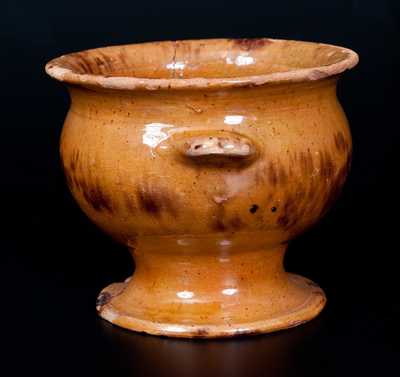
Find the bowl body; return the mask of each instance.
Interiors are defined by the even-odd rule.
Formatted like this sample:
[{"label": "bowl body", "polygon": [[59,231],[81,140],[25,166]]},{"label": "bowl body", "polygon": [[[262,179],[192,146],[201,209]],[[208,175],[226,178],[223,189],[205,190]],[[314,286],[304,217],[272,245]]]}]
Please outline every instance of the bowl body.
[{"label": "bowl body", "polygon": [[[351,142],[347,121],[335,94],[336,78],[304,84],[293,84],[219,91],[133,92],[122,93],[106,92],[93,92],[79,88],[71,88],[72,105],[65,122],[61,140],[61,153],[65,171],[71,191],[85,213],[104,230],[124,242],[137,236],[172,235],[196,235],[220,232],[265,232],[278,243],[286,241],[316,221],[326,210],[337,196],[344,181],[349,167]],[[235,147],[235,140],[245,140],[256,151],[250,159],[210,152],[202,156],[185,155],[185,147],[190,144],[203,150],[210,137],[218,142],[228,140]]]},{"label": "bowl body", "polygon": [[[347,120],[336,96],[336,84],[341,71],[355,64],[355,57],[346,50],[326,45],[294,45],[291,51],[286,42],[266,40],[180,42],[172,49],[165,43],[137,45],[137,50],[146,49],[147,69],[136,53],[135,74],[147,77],[136,77],[121,64],[135,54],[124,47],[116,50],[88,53],[48,64],[48,72],[68,82],[72,101],[64,126],[61,139],[61,154],[68,185],[78,204],[93,222],[116,239],[130,247],[138,268],[130,281],[110,286],[99,296],[98,309],[103,317],[124,327],[156,334],[194,337],[222,336],[271,331],[292,326],[316,316],[325,303],[324,293],[309,280],[284,273],[282,261],[287,242],[317,221],[337,198],[350,167],[351,138]],[[314,59],[321,59],[321,68],[314,69],[307,66]],[[268,48],[279,62],[270,61]],[[165,66],[172,65],[172,74]],[[295,63],[300,67],[289,68]]]}]

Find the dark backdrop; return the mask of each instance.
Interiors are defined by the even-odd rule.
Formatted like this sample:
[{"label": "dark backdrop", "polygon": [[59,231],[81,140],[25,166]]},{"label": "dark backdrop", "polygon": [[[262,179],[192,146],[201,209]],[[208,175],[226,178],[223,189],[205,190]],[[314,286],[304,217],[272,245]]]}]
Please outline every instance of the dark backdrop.
[{"label": "dark backdrop", "polygon": [[[395,239],[398,226],[397,193],[399,120],[399,28],[400,6],[398,0],[261,1],[153,1],[3,0],[0,6],[1,200],[1,338],[6,362],[0,363],[0,375],[7,366],[16,375],[23,373],[50,375],[97,375],[101,374],[147,376],[271,376],[290,375],[318,376],[395,375],[398,368],[395,356],[400,352],[396,334],[400,313]],[[221,341],[182,341],[136,334],[114,327],[97,318],[94,303],[99,290],[111,282],[123,279],[131,273],[132,266],[128,252],[111,241],[82,214],[66,189],[60,167],[58,152],[58,140],[68,105],[67,93],[62,86],[45,75],[43,67],[48,60],[60,54],[99,46],[155,40],[218,37],[258,37],[263,36],[318,41],[342,45],[356,50],[360,55],[360,65],[343,77],[339,89],[339,96],[350,121],[354,140],[354,155],[352,171],[340,200],[320,224],[291,244],[286,259],[286,268],[318,281],[327,293],[328,305],[320,317],[304,326],[272,335]]]}]

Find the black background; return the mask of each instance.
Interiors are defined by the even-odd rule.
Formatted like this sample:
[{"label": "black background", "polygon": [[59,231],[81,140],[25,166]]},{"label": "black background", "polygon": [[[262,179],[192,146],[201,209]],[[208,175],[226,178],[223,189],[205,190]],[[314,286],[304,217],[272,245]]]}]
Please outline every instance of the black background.
[{"label": "black background", "polygon": [[[0,6],[1,200],[1,307],[2,327],[0,341],[4,349],[0,372],[4,375],[75,375],[192,376],[323,376],[394,375],[399,373],[396,357],[399,353],[397,333],[400,312],[396,255],[399,249],[395,241],[398,229],[397,194],[399,119],[399,28],[400,6],[398,1],[337,0],[289,1],[180,1],[64,1],[3,0]],[[97,317],[94,304],[98,292],[109,283],[123,279],[133,271],[129,254],[92,225],[79,209],[68,192],[61,172],[58,153],[58,140],[68,105],[68,97],[64,88],[44,74],[44,63],[60,54],[99,46],[155,40],[216,37],[257,37],[261,36],[318,41],[341,45],[354,49],[360,54],[360,65],[344,76],[339,87],[339,96],[351,124],[354,146],[353,167],[343,194],[333,210],[314,228],[291,244],[286,259],[287,269],[307,276],[320,284],[328,295],[328,305],[319,318],[301,327],[270,335],[218,341],[184,341],[136,334],[112,326]]]}]

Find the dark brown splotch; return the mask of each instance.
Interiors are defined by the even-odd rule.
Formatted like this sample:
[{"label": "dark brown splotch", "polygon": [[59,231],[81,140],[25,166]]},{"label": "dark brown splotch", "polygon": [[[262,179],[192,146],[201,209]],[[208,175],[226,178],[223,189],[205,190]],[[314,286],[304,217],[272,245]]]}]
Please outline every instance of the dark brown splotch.
[{"label": "dark brown splotch", "polygon": [[285,168],[285,165],[281,163],[278,159],[277,161],[270,161],[267,165],[263,165],[257,169],[254,175],[254,180],[257,185],[267,185],[273,188],[274,187],[279,185],[284,186],[288,184],[290,180],[291,171],[290,168]]},{"label": "dark brown splotch", "polygon": [[296,202],[297,201],[301,201],[306,198],[307,194],[306,189],[303,184],[298,184],[297,186],[294,194]]},{"label": "dark brown splotch", "polygon": [[136,207],[132,198],[130,194],[126,193],[123,194],[123,195],[125,206],[130,213],[135,213],[136,211]]},{"label": "dark brown splotch", "polygon": [[341,192],[351,166],[351,154],[348,154],[346,161],[340,169],[338,169],[337,173],[331,183],[329,189],[327,189],[325,195],[324,199],[324,203],[321,210],[321,216],[327,212],[332,206],[336,200],[339,196]]},{"label": "dark brown splotch", "polygon": [[208,333],[209,333],[207,329],[203,328],[199,328],[201,329],[197,329],[194,335],[194,336],[199,337],[207,337]]},{"label": "dark brown splotch", "polygon": [[160,188],[148,187],[143,186],[138,188],[136,194],[140,208],[147,213],[154,216],[159,217],[163,211],[175,217],[178,213],[177,201],[173,198],[169,192]]},{"label": "dark brown splotch", "polygon": [[87,192],[89,189],[85,178],[82,177],[80,180],[75,174],[75,185],[83,192]]},{"label": "dark brown splotch", "polygon": [[113,59],[103,52],[99,50],[98,52],[101,57],[101,61],[102,60],[104,64],[107,69],[107,72],[110,73],[114,71],[114,68]]},{"label": "dark brown splotch", "polygon": [[101,307],[105,305],[110,302],[111,298],[112,300],[112,295],[108,292],[101,292],[96,301],[96,307]]},{"label": "dark brown splotch", "polygon": [[288,181],[288,176],[284,167],[282,166],[284,165],[280,165],[278,171],[279,182],[281,185],[285,185]]},{"label": "dark brown splotch", "polygon": [[[304,217],[315,220],[322,216],[333,204],[339,196],[347,176],[351,163],[351,154],[348,152],[345,160],[340,166],[336,166],[330,152],[326,151],[320,152],[319,165],[320,175],[309,178],[309,177],[293,191],[288,191],[286,201],[281,215],[277,220],[278,225],[294,234],[298,234],[304,228],[309,225],[301,221]],[[302,168],[302,173],[306,170]]]},{"label": "dark brown splotch", "polygon": [[72,152],[72,154],[70,164],[70,168],[74,173],[77,168],[79,163],[79,155],[80,153],[78,149],[77,149]]},{"label": "dark brown splotch", "polygon": [[78,150],[71,153],[71,158],[68,165],[64,162],[64,171],[68,186],[72,190],[79,190],[88,204],[96,211],[104,211],[113,212],[113,206],[111,202],[111,199],[102,188],[99,179],[93,179],[92,175],[88,169],[80,162],[81,160],[80,154]]},{"label": "dark brown splotch", "polygon": [[301,152],[299,156],[299,158],[300,168],[303,175],[309,175],[313,173],[314,171],[314,164],[313,157],[310,151],[306,151],[308,152]]},{"label": "dark brown splotch", "polygon": [[277,224],[285,228],[288,228],[294,226],[299,219],[296,213],[298,208],[298,203],[296,200],[289,196],[286,200],[282,208],[281,214],[280,215],[277,220]]},{"label": "dark brown splotch", "polygon": [[65,160],[62,155],[61,161],[64,174],[67,184],[71,191],[79,184],[77,177],[76,178],[78,167],[79,169],[79,151],[73,151],[69,160]]},{"label": "dark brown splotch", "polygon": [[229,220],[229,222],[230,228],[235,231],[237,231],[242,228],[244,224],[243,223],[240,217],[236,216]]},{"label": "dark brown splotch", "polygon": [[328,152],[326,151],[322,151],[319,153],[320,167],[320,175],[324,178],[331,178],[335,173],[335,166],[332,158]]},{"label": "dark brown splotch", "polygon": [[285,185],[287,184],[289,180],[289,176],[286,169],[285,169],[284,165],[282,165],[280,161],[272,161],[268,164],[268,168],[267,168],[265,173],[267,177],[269,185],[273,186],[280,185]]},{"label": "dark brown splotch", "polygon": [[126,52],[122,49],[121,49],[118,55],[119,59],[119,60],[124,68],[128,68],[129,66],[127,59]]},{"label": "dark brown splotch", "polygon": [[268,172],[268,176],[269,182],[272,186],[276,186],[278,182],[278,173],[273,162],[270,162],[269,165]]},{"label": "dark brown splotch", "polygon": [[348,143],[347,143],[345,138],[342,132],[337,132],[334,137],[334,141],[336,149],[340,152],[343,153],[347,151],[348,151],[349,147]]},{"label": "dark brown splotch", "polygon": [[87,68],[80,60],[76,59],[72,65],[72,68],[80,73],[84,74],[86,72]]},{"label": "dark brown splotch", "polygon": [[247,51],[261,48],[274,42],[271,41],[271,40],[263,38],[245,38],[243,39],[234,39],[233,41],[234,45],[239,47],[241,49],[247,50]]},{"label": "dark brown splotch", "polygon": [[96,64],[99,68],[102,68],[105,64],[103,60],[96,56],[95,55],[94,60]]},{"label": "dark brown splotch", "polygon": [[147,212],[156,215],[158,215],[161,211],[163,204],[160,197],[158,195],[150,194],[140,189],[137,193],[138,198],[141,208]]},{"label": "dark brown splotch", "polygon": [[295,231],[302,219],[306,212],[310,210],[310,207],[307,206],[307,202],[303,200],[298,200],[295,196],[293,197],[289,193],[285,203],[281,208],[279,212],[279,216],[277,218],[277,225],[282,228],[286,231]]},{"label": "dark brown splotch", "polygon": [[223,232],[227,230],[227,228],[224,222],[225,213],[225,209],[223,203],[219,203],[217,206],[215,215],[213,217],[211,224],[211,228],[214,230],[218,232]]},{"label": "dark brown splotch", "polygon": [[93,70],[93,67],[86,53],[82,52],[80,52],[75,54],[76,60],[78,64],[85,74],[93,74],[97,73]]},{"label": "dark brown splotch", "polygon": [[99,211],[105,210],[109,212],[114,212],[111,204],[111,200],[105,192],[101,188],[99,182],[88,184],[87,182],[84,190],[81,184],[82,193],[87,203],[91,205],[94,210]]},{"label": "dark brown splotch", "polygon": [[237,215],[230,217],[227,216],[225,210],[223,203],[217,205],[215,214],[212,219],[210,226],[213,231],[222,232],[237,231],[243,228],[245,225],[240,217]]},{"label": "dark brown splotch", "polygon": [[265,168],[263,165],[262,167],[258,167],[255,172],[254,178],[256,186],[257,185],[264,185],[265,183]]},{"label": "dark brown splotch", "polygon": [[96,65],[96,70],[99,74],[103,74],[107,73],[107,69],[106,69],[104,61],[100,58],[96,56],[95,58],[94,56],[94,62]]},{"label": "dark brown splotch", "polygon": [[223,232],[227,230],[227,229],[224,223],[221,219],[217,218],[212,222],[211,227],[212,229],[218,232]]},{"label": "dark brown splotch", "polygon": [[282,215],[280,215],[277,220],[277,224],[282,227],[285,228],[287,228],[289,224],[290,221],[286,214]]},{"label": "dark brown splotch", "polygon": [[[65,66],[78,72],[82,74],[96,74],[109,75],[115,72],[116,68],[114,60],[110,55],[101,51],[91,52],[83,51],[76,53],[72,54],[67,61],[64,62]],[[122,58],[120,62],[123,62]]]}]

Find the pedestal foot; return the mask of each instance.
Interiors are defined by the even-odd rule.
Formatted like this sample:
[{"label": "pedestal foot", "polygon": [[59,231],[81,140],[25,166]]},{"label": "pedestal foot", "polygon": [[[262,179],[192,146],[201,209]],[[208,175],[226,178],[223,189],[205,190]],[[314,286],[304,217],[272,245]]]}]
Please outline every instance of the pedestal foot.
[{"label": "pedestal foot", "polygon": [[132,252],[136,262],[136,270],[132,277],[124,282],[110,285],[102,291],[98,298],[97,307],[100,316],[114,324],[132,330],[157,335],[192,338],[197,337],[207,338],[237,336],[235,335],[266,333],[296,326],[312,319],[322,310],[326,301],[323,291],[313,282],[303,277],[285,272],[283,268],[283,261],[286,245],[275,247],[268,246],[262,238],[239,235],[234,239],[221,239],[214,236],[181,239],[171,238],[141,240]]}]

